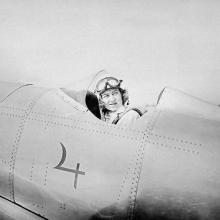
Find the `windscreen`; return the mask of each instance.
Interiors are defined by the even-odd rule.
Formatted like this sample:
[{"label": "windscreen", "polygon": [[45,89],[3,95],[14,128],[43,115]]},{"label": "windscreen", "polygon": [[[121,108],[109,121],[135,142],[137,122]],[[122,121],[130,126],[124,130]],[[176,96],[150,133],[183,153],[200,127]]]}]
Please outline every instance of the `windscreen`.
[{"label": "windscreen", "polygon": [[[128,86],[129,87],[129,91],[128,91],[129,97],[130,106],[134,106],[133,104],[136,99],[130,92],[139,87],[138,86],[137,84],[136,88],[131,89],[128,85],[129,85],[129,78],[126,77],[120,74],[114,73],[110,73],[105,70],[102,70],[90,75],[74,83],[72,83],[62,88],[62,91],[79,103],[90,110],[96,117],[100,119],[101,118],[99,104],[100,104],[98,98],[97,94],[97,90],[103,89],[105,85],[101,83],[103,78],[104,79],[107,77],[112,77],[122,81],[121,84],[122,88],[126,89],[128,90]],[[134,85],[134,79],[130,80]],[[140,104],[139,104],[135,106],[140,106]]]},{"label": "windscreen", "polygon": [[97,82],[101,79],[110,75],[104,70],[102,70],[98,72],[90,75],[80,80],[73,83],[71,83],[61,89],[63,92],[76,101],[82,105],[90,110],[96,117],[100,119],[101,118],[99,108],[99,104],[98,99],[95,93],[95,90]]}]

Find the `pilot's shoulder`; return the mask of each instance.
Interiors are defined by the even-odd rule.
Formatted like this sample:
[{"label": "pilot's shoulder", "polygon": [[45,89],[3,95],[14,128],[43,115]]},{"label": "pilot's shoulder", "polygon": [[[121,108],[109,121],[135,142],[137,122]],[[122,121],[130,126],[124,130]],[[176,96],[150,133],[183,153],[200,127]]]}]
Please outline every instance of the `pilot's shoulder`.
[{"label": "pilot's shoulder", "polygon": [[130,109],[126,111],[122,116],[118,122],[118,124],[131,124],[135,122],[140,116],[140,115],[137,111],[133,109]]},{"label": "pilot's shoulder", "polygon": [[126,115],[131,117],[131,116],[139,118],[139,117],[143,115],[142,114],[141,110],[140,110],[137,108],[130,108],[132,109],[128,109],[124,115],[125,117]]},{"label": "pilot's shoulder", "polygon": [[145,104],[145,105],[134,107],[130,108],[130,109],[135,111],[141,116],[145,114],[154,110],[155,110],[156,106],[154,105]]}]

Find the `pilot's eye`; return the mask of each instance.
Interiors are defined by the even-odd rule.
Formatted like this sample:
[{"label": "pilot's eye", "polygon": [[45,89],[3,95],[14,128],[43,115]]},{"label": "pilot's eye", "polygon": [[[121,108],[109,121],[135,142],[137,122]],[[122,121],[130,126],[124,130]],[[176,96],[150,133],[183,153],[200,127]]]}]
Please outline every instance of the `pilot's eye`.
[{"label": "pilot's eye", "polygon": [[102,95],[102,98],[105,99],[109,97],[109,94],[106,94]]},{"label": "pilot's eye", "polygon": [[114,91],[112,94],[113,96],[114,94],[114,96],[119,94],[119,92],[118,91]]}]

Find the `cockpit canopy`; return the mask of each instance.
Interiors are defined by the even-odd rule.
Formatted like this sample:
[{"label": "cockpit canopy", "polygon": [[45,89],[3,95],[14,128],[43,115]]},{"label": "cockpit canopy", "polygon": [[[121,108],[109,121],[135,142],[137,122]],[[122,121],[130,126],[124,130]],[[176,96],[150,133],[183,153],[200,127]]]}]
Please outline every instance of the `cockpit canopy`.
[{"label": "cockpit canopy", "polygon": [[97,73],[83,79],[82,80],[75,83],[70,84],[63,88],[61,88],[62,91],[79,103],[85,107],[87,107],[96,117],[100,119],[101,118],[98,99],[95,93],[95,90],[97,82],[102,79],[111,75],[104,70],[102,70]]}]

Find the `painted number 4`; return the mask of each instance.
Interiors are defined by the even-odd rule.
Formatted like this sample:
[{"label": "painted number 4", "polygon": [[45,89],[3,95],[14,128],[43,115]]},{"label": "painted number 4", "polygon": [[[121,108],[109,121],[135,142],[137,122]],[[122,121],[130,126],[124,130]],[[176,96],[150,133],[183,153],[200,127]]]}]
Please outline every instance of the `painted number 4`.
[{"label": "painted number 4", "polygon": [[81,163],[77,163],[76,169],[72,169],[64,167],[62,167],[63,163],[65,162],[66,156],[66,151],[65,146],[61,143],[60,142],[62,149],[62,156],[60,161],[58,165],[53,168],[58,169],[63,171],[70,172],[71,172],[75,174],[74,183],[74,187],[76,190],[77,186],[78,175],[85,175],[85,172],[83,172],[79,170],[80,164]]}]

